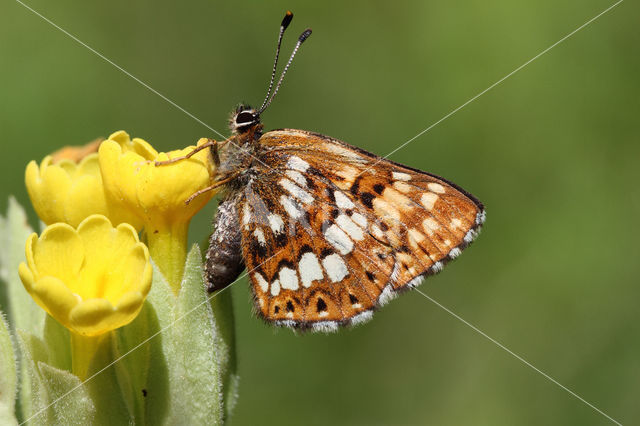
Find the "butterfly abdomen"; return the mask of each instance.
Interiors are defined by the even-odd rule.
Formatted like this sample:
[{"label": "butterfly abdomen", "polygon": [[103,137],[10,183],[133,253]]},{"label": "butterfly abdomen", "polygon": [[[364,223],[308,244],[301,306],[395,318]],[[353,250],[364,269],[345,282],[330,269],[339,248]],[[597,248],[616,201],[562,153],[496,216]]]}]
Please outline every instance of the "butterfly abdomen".
[{"label": "butterfly abdomen", "polygon": [[241,230],[238,222],[237,201],[237,196],[233,196],[220,203],[214,224],[215,230],[211,236],[205,262],[205,274],[207,289],[211,292],[222,289],[233,282],[243,270],[245,266],[242,255],[241,244]]}]

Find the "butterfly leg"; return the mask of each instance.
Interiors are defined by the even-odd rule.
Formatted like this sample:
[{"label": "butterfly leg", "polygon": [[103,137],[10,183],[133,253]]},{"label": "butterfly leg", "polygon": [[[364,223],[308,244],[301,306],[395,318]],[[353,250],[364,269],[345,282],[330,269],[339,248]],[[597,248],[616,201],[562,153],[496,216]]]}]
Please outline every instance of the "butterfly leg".
[{"label": "butterfly leg", "polygon": [[217,291],[224,288],[233,282],[245,268],[241,246],[241,230],[238,218],[237,197],[220,202],[214,222],[214,231],[210,237],[209,244],[205,259],[205,271],[206,285],[209,292]]},{"label": "butterfly leg", "polygon": [[220,161],[218,153],[218,148],[223,145],[230,141],[230,138],[220,142],[212,139],[208,139],[204,144],[198,146],[186,155],[178,157],[163,161],[156,161],[154,166],[160,166],[170,164],[187,159],[194,155],[198,152],[202,150],[207,148],[211,148],[213,160],[216,167],[220,166]]},{"label": "butterfly leg", "polygon": [[208,187],[202,189],[197,191],[193,194],[186,200],[185,199],[185,204],[189,204],[193,199],[202,194],[217,188],[225,184],[234,179],[238,176],[238,172],[220,181],[218,181]]}]

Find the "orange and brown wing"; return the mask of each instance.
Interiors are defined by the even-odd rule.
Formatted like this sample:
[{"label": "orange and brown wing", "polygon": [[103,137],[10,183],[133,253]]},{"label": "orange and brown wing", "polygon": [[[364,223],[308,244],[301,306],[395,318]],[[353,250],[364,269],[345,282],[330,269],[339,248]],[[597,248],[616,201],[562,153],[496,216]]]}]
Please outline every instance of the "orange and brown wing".
[{"label": "orange and brown wing", "polygon": [[329,331],[343,325],[359,323],[370,318],[374,309],[387,301],[401,290],[418,284],[426,275],[439,272],[447,261],[456,257],[475,237],[484,219],[483,205],[468,193],[441,178],[385,160],[334,139],[300,130],[280,130],[266,133],[260,140],[261,159],[272,168],[262,170],[260,178],[249,182],[244,190],[240,215],[244,256],[254,290],[257,311],[268,321],[292,327]]}]

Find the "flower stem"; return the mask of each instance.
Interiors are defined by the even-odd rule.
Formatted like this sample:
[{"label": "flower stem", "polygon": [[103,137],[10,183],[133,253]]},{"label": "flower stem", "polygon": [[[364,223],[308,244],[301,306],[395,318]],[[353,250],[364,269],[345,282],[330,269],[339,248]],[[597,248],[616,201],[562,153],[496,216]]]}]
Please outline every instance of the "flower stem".
[{"label": "flower stem", "polygon": [[74,374],[82,380],[86,379],[91,364],[95,357],[98,350],[105,338],[109,333],[102,334],[97,336],[85,336],[72,332],[70,333],[71,347],[72,373]]},{"label": "flower stem", "polygon": [[186,256],[188,228],[188,222],[174,222],[162,227],[156,226],[146,226],[149,251],[150,255],[173,289],[173,293],[177,295],[180,289],[183,275]]}]

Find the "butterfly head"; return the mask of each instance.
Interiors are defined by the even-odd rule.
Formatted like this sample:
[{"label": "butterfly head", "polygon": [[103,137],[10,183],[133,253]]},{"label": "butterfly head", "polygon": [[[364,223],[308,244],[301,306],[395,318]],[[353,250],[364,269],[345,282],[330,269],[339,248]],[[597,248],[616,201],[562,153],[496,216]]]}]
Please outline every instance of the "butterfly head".
[{"label": "butterfly head", "polygon": [[255,126],[260,124],[260,117],[258,112],[254,109],[247,105],[240,104],[233,112],[230,119],[230,129],[235,134],[241,134],[245,133],[251,129],[255,128]]}]

